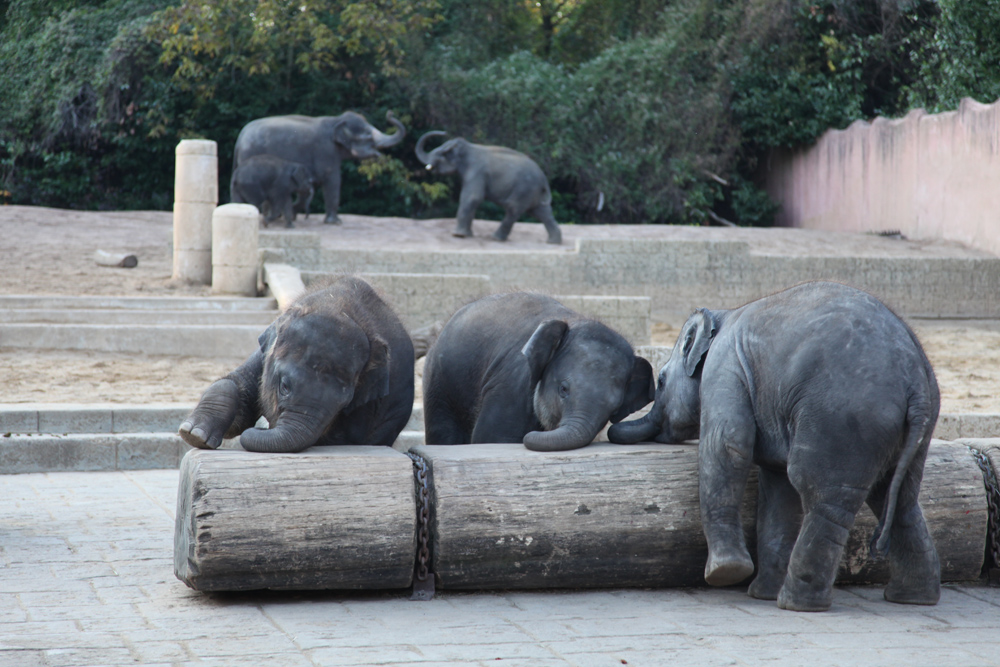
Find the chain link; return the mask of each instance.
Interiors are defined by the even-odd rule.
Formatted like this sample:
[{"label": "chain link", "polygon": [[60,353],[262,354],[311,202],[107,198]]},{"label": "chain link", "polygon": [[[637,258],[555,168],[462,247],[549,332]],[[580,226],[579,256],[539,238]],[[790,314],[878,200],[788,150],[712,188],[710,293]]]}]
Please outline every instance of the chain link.
[{"label": "chain link", "polygon": [[993,562],[986,566],[1000,567],[1000,483],[998,483],[997,475],[989,458],[984,452],[970,448],[977,463],[982,470],[987,497],[988,511],[987,545]]},{"label": "chain link", "polygon": [[419,547],[417,556],[416,577],[420,582],[426,581],[429,576],[433,576],[429,571],[430,550],[429,545],[429,489],[426,463],[423,458],[407,451],[407,455],[413,460],[415,476],[419,486],[417,507],[419,527],[418,532]]}]

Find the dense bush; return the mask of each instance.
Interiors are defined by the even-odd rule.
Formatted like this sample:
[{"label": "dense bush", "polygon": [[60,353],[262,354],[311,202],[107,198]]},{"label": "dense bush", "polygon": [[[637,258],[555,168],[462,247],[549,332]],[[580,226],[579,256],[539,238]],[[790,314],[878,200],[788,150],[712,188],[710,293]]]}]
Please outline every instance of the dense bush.
[{"label": "dense bush", "polygon": [[[410,216],[455,215],[456,183],[427,175],[411,151],[421,132],[439,128],[474,141],[512,146],[531,155],[551,177],[557,219],[578,222],[699,222],[722,217],[744,224],[769,225],[775,207],[754,184],[758,167],[771,149],[809,144],[825,130],[876,115],[901,115],[917,104],[933,112],[955,107],[965,95],[990,103],[1000,96],[1000,0],[540,0],[526,3],[503,0],[217,0],[209,4],[167,0],[0,0],[0,202],[95,208],[170,208],[174,147],[181,138],[206,137],[219,142],[222,195],[225,200],[233,145],[240,128],[252,118],[283,113],[326,115],[356,108],[378,126],[392,108],[411,131],[405,142],[378,161],[344,165],[343,212]],[[482,215],[499,215],[498,207],[484,207]]]}]

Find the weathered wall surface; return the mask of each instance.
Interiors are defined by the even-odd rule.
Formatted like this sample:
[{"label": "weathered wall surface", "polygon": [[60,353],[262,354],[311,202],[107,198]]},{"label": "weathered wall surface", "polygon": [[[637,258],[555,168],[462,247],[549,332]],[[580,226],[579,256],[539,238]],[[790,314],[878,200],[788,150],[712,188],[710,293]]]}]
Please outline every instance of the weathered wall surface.
[{"label": "weathered wall surface", "polygon": [[898,230],[910,238],[938,238],[956,241],[1000,255],[1000,102],[987,105],[965,98],[958,111],[929,115],[918,109],[899,120],[876,119],[871,123],[857,121],[845,130],[829,130],[810,148],[781,153],[773,157],[766,175],[766,189],[782,207],[778,217],[778,225],[814,229],[854,232]]}]

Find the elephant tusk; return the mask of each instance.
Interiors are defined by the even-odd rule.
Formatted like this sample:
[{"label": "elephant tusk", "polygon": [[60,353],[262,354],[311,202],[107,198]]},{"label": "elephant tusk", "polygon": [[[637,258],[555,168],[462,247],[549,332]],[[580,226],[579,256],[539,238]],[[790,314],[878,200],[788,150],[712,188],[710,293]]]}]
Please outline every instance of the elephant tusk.
[{"label": "elephant tusk", "polygon": [[426,165],[426,167],[427,170],[432,170],[433,168],[434,167],[430,164]]}]

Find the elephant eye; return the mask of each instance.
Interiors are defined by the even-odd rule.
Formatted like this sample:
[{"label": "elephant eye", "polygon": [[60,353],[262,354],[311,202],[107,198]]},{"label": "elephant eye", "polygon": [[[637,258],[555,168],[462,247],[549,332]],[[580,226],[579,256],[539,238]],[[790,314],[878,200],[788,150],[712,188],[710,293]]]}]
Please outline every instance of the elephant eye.
[{"label": "elephant eye", "polygon": [[287,396],[290,392],[290,387],[288,383],[284,378],[279,379],[278,392],[280,396]]},{"label": "elephant eye", "polygon": [[565,399],[569,397],[570,391],[569,385],[567,381],[562,381],[559,386],[558,392],[561,399]]}]

